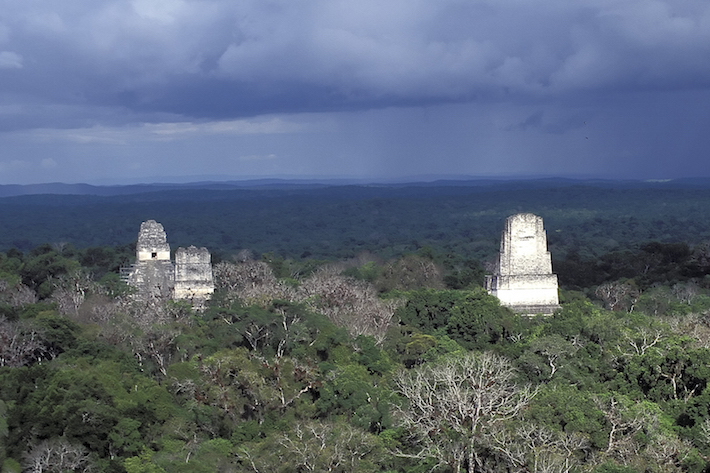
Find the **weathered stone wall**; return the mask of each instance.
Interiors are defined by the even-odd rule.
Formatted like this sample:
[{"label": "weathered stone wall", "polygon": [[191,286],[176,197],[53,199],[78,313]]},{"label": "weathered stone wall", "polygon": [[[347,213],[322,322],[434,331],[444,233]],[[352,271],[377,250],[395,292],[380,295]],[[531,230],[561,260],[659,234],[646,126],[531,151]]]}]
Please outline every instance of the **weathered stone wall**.
[{"label": "weathered stone wall", "polygon": [[136,262],[156,260],[170,261],[170,247],[167,241],[166,234],[162,225],[154,220],[149,220],[142,223],[140,229],[136,249]]},{"label": "weathered stone wall", "polygon": [[176,253],[176,265],[170,260],[170,247],[168,243],[166,234],[162,225],[153,220],[141,223],[136,250],[136,263],[130,268],[126,280],[129,284],[137,289],[136,297],[140,298],[159,297],[165,299],[171,298],[191,301],[197,307],[202,307],[205,301],[210,298],[214,290],[210,252],[205,248],[197,248],[193,246],[186,248],[179,248]]},{"label": "weathered stone wall", "polygon": [[174,266],[170,260],[146,260],[138,262],[133,266],[127,283],[136,288],[138,297],[142,298],[157,297],[163,299],[171,298],[173,294],[174,280]]},{"label": "weathered stone wall", "polygon": [[531,315],[539,313],[550,314],[559,307],[557,275],[553,274],[550,254],[547,250],[546,235],[541,217],[528,213],[514,215],[507,218],[501,240],[501,247],[494,274],[486,277],[486,289],[500,300],[501,304],[509,307],[516,312]]},{"label": "weathered stone wall", "polygon": [[547,249],[546,234],[541,217],[528,213],[523,214],[517,214],[506,219],[505,228],[502,234],[498,271],[502,275],[552,274],[551,258]]},{"label": "weathered stone wall", "polygon": [[210,298],[214,291],[214,283],[211,262],[211,256],[209,252],[206,248],[196,248],[194,245],[187,248],[179,248],[175,255],[175,276],[174,299],[196,300],[198,299],[205,300]]},{"label": "weathered stone wall", "polygon": [[170,259],[170,249],[163,226],[152,219],[141,224],[136,249],[136,262],[133,266],[127,282],[137,289],[138,297],[155,297],[168,298],[172,296],[174,281],[174,269]]}]

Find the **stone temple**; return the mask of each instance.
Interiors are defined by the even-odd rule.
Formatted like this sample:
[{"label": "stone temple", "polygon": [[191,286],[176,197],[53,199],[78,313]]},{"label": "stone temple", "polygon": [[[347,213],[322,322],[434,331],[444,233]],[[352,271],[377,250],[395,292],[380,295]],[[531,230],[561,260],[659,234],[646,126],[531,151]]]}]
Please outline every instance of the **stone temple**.
[{"label": "stone temple", "polygon": [[214,291],[214,286],[211,262],[211,256],[209,252],[206,248],[196,248],[194,245],[187,248],[180,248],[176,251],[175,258],[175,265],[174,298],[184,300],[205,300],[209,299]]},{"label": "stone temple", "polygon": [[136,249],[136,262],[123,274],[123,279],[137,290],[137,297],[142,298],[156,297],[167,299],[188,300],[197,308],[203,307],[214,291],[214,285],[210,252],[205,248],[197,248],[193,246],[186,248],[177,248],[174,265],[171,259],[170,248],[163,226],[154,220],[149,220],[141,224]]},{"label": "stone temple", "polygon": [[497,297],[502,305],[509,307],[515,312],[525,315],[545,314],[550,316],[559,306],[557,275],[552,273],[551,257],[547,247],[546,235],[542,218],[530,213],[522,213],[507,217],[501,239],[500,251],[493,275],[486,276],[485,286],[489,293]]}]

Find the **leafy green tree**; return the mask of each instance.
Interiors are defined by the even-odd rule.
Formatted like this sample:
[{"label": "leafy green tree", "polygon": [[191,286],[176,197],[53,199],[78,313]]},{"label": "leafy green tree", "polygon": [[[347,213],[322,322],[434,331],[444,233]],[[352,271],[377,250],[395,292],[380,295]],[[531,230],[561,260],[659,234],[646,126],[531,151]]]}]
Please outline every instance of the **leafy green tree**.
[{"label": "leafy green tree", "polygon": [[400,318],[401,322],[421,329],[425,332],[430,332],[447,326],[452,309],[466,296],[458,291],[440,291],[432,289],[425,289],[411,292],[407,294],[407,303],[396,311],[396,315]]},{"label": "leafy green tree", "polygon": [[24,284],[34,289],[36,289],[40,298],[46,298],[50,296],[53,290],[51,279],[61,276],[80,269],[80,264],[75,260],[66,257],[49,245],[43,245],[32,250],[23,263],[19,271],[21,277]]},{"label": "leafy green tree", "polygon": [[449,289],[470,289],[474,287],[479,287],[483,286],[485,272],[479,260],[467,259],[460,262],[452,261],[458,258],[452,257],[449,261],[445,261],[444,265],[447,269],[447,273],[444,277],[444,282]]},{"label": "leafy green tree", "polygon": [[530,373],[542,381],[552,379],[559,371],[567,368],[572,357],[576,354],[580,347],[574,345],[560,335],[555,334],[551,335],[538,337],[531,341],[526,352],[518,360],[518,364],[524,367],[525,371]]},{"label": "leafy green tree", "polygon": [[390,426],[391,422],[389,411],[390,391],[379,384],[377,379],[368,373],[367,368],[361,365],[349,364],[336,369],[332,380],[323,384],[319,391],[319,397],[315,405],[319,416],[323,418],[330,418],[345,417],[354,425],[374,433],[378,432]]},{"label": "leafy green tree", "polygon": [[489,349],[491,345],[505,342],[512,336],[520,334],[523,330],[520,317],[514,314],[508,309],[501,306],[496,298],[488,294],[481,288],[474,291],[465,291],[449,312],[449,317],[446,327],[446,332],[450,338],[456,341],[464,347],[470,349]]},{"label": "leafy green tree", "polygon": [[6,440],[8,433],[7,412],[7,408],[5,402],[0,398],[0,466],[5,461],[6,457]]},{"label": "leafy green tree", "polygon": [[597,449],[601,449],[607,445],[607,439],[604,433],[604,419],[603,414],[597,407],[591,394],[587,391],[581,390],[576,386],[565,384],[550,383],[541,386],[538,393],[531,402],[529,408],[526,412],[526,417],[531,420],[537,425],[548,428],[554,431],[561,431],[571,434],[578,433],[589,439],[591,446]]},{"label": "leafy green tree", "polygon": [[197,360],[199,370],[203,375],[204,385],[199,388],[199,397],[208,404],[218,408],[234,422],[241,420],[255,420],[259,422],[276,418],[291,406],[318,386],[318,374],[315,368],[286,357],[270,360],[250,356],[249,352],[243,347],[232,350],[223,350],[203,359]]},{"label": "leafy green tree", "polygon": [[165,473],[164,469],[152,462],[152,458],[155,452],[145,449],[144,449],[142,453],[138,456],[131,457],[124,460],[123,465],[127,473]]},{"label": "leafy green tree", "polygon": [[[628,386],[638,388],[648,399],[658,402],[673,400],[680,400],[686,403],[694,396],[701,394],[707,386],[710,375],[710,350],[703,348],[694,348],[688,345],[688,339],[668,339],[659,344],[651,347],[643,352],[631,357],[620,370]],[[624,385],[618,388],[623,389]]]}]

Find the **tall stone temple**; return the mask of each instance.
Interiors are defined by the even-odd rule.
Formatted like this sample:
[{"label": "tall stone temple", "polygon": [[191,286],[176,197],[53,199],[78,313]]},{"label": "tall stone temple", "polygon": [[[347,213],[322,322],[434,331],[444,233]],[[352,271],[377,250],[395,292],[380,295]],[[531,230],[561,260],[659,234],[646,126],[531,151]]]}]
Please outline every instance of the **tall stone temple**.
[{"label": "tall stone temple", "polygon": [[551,315],[559,306],[557,275],[552,273],[551,257],[547,247],[546,235],[542,218],[530,213],[522,213],[507,217],[501,239],[500,252],[492,275],[486,276],[485,285],[489,293],[497,297],[502,305],[509,307],[515,312],[525,315],[534,315],[538,314]]},{"label": "tall stone temple", "polygon": [[175,255],[175,264],[171,260],[170,248],[163,226],[154,220],[149,220],[141,224],[136,249],[136,262],[123,275],[124,281],[137,289],[137,297],[141,298],[156,297],[190,301],[196,308],[201,308],[214,292],[214,285],[210,252],[205,248],[197,248],[193,246],[186,248],[178,248]]}]

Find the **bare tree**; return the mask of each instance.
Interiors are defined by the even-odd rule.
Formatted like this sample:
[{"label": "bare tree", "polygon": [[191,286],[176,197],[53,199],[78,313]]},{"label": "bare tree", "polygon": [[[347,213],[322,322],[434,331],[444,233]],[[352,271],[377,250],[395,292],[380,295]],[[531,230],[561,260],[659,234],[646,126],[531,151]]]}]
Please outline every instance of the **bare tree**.
[{"label": "bare tree", "polygon": [[192,312],[189,303],[166,299],[156,294],[152,294],[142,298],[127,297],[123,297],[116,300],[117,305],[116,312],[123,314],[127,317],[130,324],[145,329],[149,328],[157,324],[165,324],[173,322],[190,323],[190,319]]},{"label": "bare tree", "polygon": [[167,376],[167,367],[169,366],[175,351],[175,341],[180,334],[178,329],[167,326],[155,326],[145,333],[130,338],[130,344],[137,359],[142,366],[143,360],[147,358],[153,361],[160,372],[163,376]]},{"label": "bare tree", "polygon": [[395,378],[396,390],[407,399],[408,405],[396,408],[399,423],[410,431],[422,449],[415,456],[439,459],[453,468],[456,473],[463,471],[472,472],[483,467],[484,459],[480,454],[482,448],[491,445],[488,433],[499,424],[518,415],[537,393],[529,385],[520,386],[514,383],[515,372],[508,360],[491,353],[472,353],[448,357],[438,364],[421,366],[408,372],[400,372]]},{"label": "bare tree", "polygon": [[700,289],[698,285],[691,281],[684,284],[679,283],[674,285],[672,289],[672,294],[681,302],[685,304],[690,305],[700,293]]},{"label": "bare tree", "polygon": [[40,333],[20,322],[10,322],[4,317],[0,317],[0,366],[17,367],[24,366],[45,358],[53,358],[57,354],[48,351]]},{"label": "bare tree", "polygon": [[653,439],[646,449],[646,455],[652,459],[655,464],[660,466],[664,472],[679,472],[684,471],[683,464],[686,459],[690,454],[693,447],[691,442],[687,440],[678,438],[675,434],[659,433]]},{"label": "bare tree", "polygon": [[38,299],[36,292],[31,288],[21,283],[20,282],[7,290],[9,304],[14,307],[22,307],[26,305],[36,303]]},{"label": "bare tree", "polygon": [[278,438],[276,445],[271,444],[269,451],[256,452],[247,446],[243,447],[239,456],[255,473],[284,471],[362,473],[380,471],[376,464],[381,453],[375,436],[345,423],[334,424],[325,422],[311,421],[306,423],[298,423],[293,430],[284,434]]},{"label": "bare tree", "polygon": [[93,281],[90,275],[82,271],[77,270],[53,280],[55,289],[52,294],[52,300],[57,303],[59,312],[64,315],[77,316],[79,312],[80,307],[86,298],[89,292],[99,292],[100,286]]},{"label": "bare tree", "polygon": [[621,396],[609,395],[595,397],[594,402],[596,406],[604,415],[609,427],[609,432],[607,436],[608,442],[604,455],[612,458],[625,464],[642,449],[636,438],[636,434],[656,424],[658,415],[639,402],[631,401]]},{"label": "bare tree", "polygon": [[25,456],[23,463],[23,472],[32,473],[62,473],[68,471],[80,473],[93,471],[93,467],[90,460],[90,455],[84,446],[72,444],[62,437],[43,441],[33,447]]},{"label": "bare tree", "polygon": [[614,311],[620,311],[624,310],[630,313],[633,312],[636,303],[640,296],[640,291],[634,285],[627,282],[615,281],[617,282],[606,282],[597,287],[595,293],[605,304],[608,309]]},{"label": "bare tree", "polygon": [[416,255],[407,255],[386,265],[377,281],[378,287],[382,290],[390,290],[394,289],[405,290],[411,290],[426,287],[430,288],[443,289],[444,285],[442,271],[438,268],[434,262],[429,259]]},{"label": "bare tree", "polygon": [[358,466],[362,466],[362,461],[376,449],[376,440],[374,436],[354,427],[346,423],[335,425],[327,423],[311,422],[304,425],[298,424],[293,432],[284,435],[280,442],[287,452],[286,456],[291,462],[291,466],[304,466],[309,471],[356,471]]},{"label": "bare tree", "polygon": [[368,335],[373,336],[377,343],[382,343],[389,328],[396,308],[401,305],[402,301],[396,300],[380,300],[373,286],[369,283],[341,275],[339,267],[323,267],[304,281],[300,288],[299,295],[311,308],[324,314],[335,324],[346,328],[351,336]]},{"label": "bare tree", "polygon": [[569,473],[580,466],[585,453],[590,447],[588,440],[577,433],[556,432],[538,425],[527,423],[523,423],[512,429],[504,427],[490,430],[489,435],[493,448],[509,459],[513,471],[540,473]]},{"label": "bare tree", "polygon": [[704,443],[708,446],[710,446],[710,418],[706,418],[701,426],[701,438]]},{"label": "bare tree", "polygon": [[629,357],[639,355],[643,355],[650,349],[656,346],[663,339],[663,333],[659,330],[651,331],[648,329],[643,327],[638,329],[624,330],[624,340],[626,344],[617,346],[617,350],[625,357]]},{"label": "bare tree", "polygon": [[[623,396],[615,395],[595,396],[594,402],[604,415],[609,431],[607,448],[590,458],[588,463],[591,467],[610,460],[642,470],[650,463],[658,466],[663,472],[683,472],[683,463],[692,451],[692,445],[689,441],[683,440],[670,430],[664,429],[659,421],[660,409],[656,404],[640,401],[634,401]],[[701,428],[704,437],[706,428],[704,424]]]},{"label": "bare tree", "polygon": [[[346,328],[352,336],[367,335],[373,336],[378,343],[382,342],[391,323],[394,312],[403,301],[397,300],[382,300],[377,297],[377,292],[370,283],[341,275],[342,265],[332,265],[321,268],[303,281],[298,289],[276,278],[268,264],[257,261],[246,260],[237,264],[224,262],[217,265],[214,270],[216,286],[226,292],[228,300],[240,300],[247,304],[254,304],[264,307],[268,306],[275,299],[305,303],[313,310],[323,313],[335,324]],[[250,327],[247,337],[253,346],[265,335],[259,327]]]},{"label": "bare tree", "polygon": [[293,288],[278,280],[274,275],[270,266],[264,262],[247,259],[237,263],[222,262],[216,265],[213,270],[216,288],[224,290],[229,301],[239,299],[248,304],[255,304],[264,307],[271,303],[275,299],[279,299],[291,301],[295,301],[295,292]]}]

